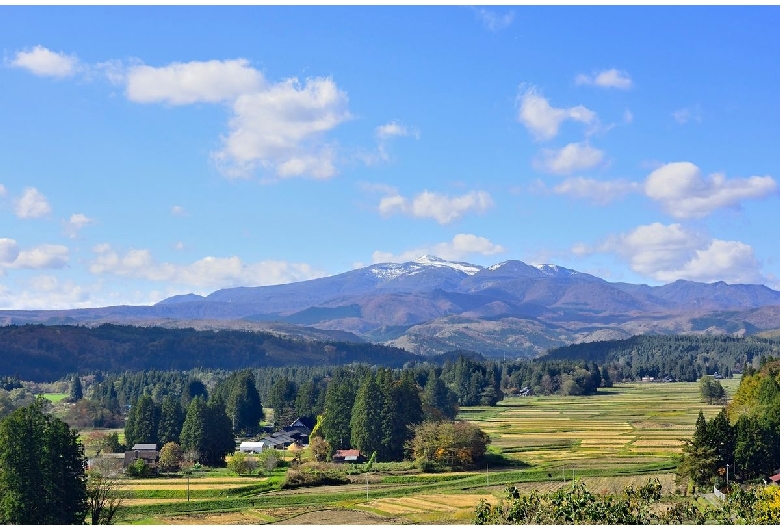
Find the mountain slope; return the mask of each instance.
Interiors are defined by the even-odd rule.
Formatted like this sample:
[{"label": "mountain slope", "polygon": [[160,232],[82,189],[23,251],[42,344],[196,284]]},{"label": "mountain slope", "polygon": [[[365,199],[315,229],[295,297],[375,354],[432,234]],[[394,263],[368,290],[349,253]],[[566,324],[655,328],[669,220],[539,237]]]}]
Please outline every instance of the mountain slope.
[{"label": "mountain slope", "polygon": [[680,280],[661,287],[609,282],[595,276],[554,265],[530,265],[513,259],[488,267],[424,256],[410,262],[376,264],[328,277],[282,285],[220,289],[206,296],[191,294],[170,297],[153,306],[135,307],[127,306],[61,311],[0,311],[0,324],[44,323],[49,324],[101,323],[106,322],[177,327],[208,322],[208,328],[265,329],[307,338],[319,338],[324,333],[342,333],[346,337],[397,345],[417,353],[439,353],[456,349],[469,349],[495,355],[529,356],[539,354],[549,347],[578,342],[619,338],[640,333],[678,333],[749,334],[780,328],[780,293],[762,285],[730,285],[723,282],[708,284]]}]

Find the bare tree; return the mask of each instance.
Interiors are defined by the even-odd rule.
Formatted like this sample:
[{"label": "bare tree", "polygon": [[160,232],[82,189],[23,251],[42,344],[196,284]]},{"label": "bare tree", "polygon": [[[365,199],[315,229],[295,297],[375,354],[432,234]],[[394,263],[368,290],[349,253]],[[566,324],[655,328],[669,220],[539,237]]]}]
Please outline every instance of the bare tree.
[{"label": "bare tree", "polygon": [[87,496],[92,525],[105,524],[111,524],[116,513],[124,501],[129,495],[129,491],[122,489],[120,480],[121,472],[121,462],[108,458],[95,458],[92,463],[87,473]]}]

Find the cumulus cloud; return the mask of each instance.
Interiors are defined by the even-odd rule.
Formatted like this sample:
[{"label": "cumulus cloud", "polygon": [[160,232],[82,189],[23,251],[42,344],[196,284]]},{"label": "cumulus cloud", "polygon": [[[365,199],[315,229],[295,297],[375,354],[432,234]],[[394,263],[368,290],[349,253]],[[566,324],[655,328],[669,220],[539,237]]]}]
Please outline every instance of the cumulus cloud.
[{"label": "cumulus cloud", "polygon": [[606,181],[601,181],[593,179],[581,177],[572,177],[567,179],[553,187],[553,192],[560,195],[565,195],[588,200],[599,205],[605,205],[630,193],[636,192],[641,190],[641,184],[621,179]]},{"label": "cumulus cloud", "polygon": [[388,139],[394,137],[413,137],[419,139],[420,135],[418,129],[410,128],[397,121],[392,121],[388,123],[377,127],[375,131],[377,138],[382,139]]},{"label": "cumulus cloud", "polygon": [[658,281],[671,282],[680,279],[704,282],[725,281],[729,283],[762,283],[764,279],[760,271],[760,265],[751,246],[739,241],[726,241],[712,238],[685,228],[679,224],[664,225],[659,222],[638,227],[628,233],[612,236],[605,241],[592,247],[582,244],[576,245],[572,250],[575,254],[613,253],[626,260],[635,272]]},{"label": "cumulus cloud", "polygon": [[[222,104],[230,111],[226,134],[221,139],[221,145],[210,157],[222,173],[229,177],[249,177],[258,169],[282,178],[304,176],[326,179],[336,175],[337,145],[326,140],[325,135],[340,124],[350,119],[347,94],[330,78],[316,77],[299,81],[296,77],[272,84],[245,59],[178,62],[158,67],[138,63],[126,66],[120,61],[108,61],[91,65],[80,65],[76,58],[57,54],[39,46],[30,52],[19,52],[11,65],[23,67],[41,75],[72,75],[78,70],[87,80],[99,74],[113,84],[124,85],[127,100],[142,104],[188,105],[193,104]],[[378,129],[379,136],[418,135],[413,129],[405,129],[401,124],[392,123]]]},{"label": "cumulus cloud", "polygon": [[51,212],[51,208],[45,196],[39,192],[35,187],[27,187],[24,191],[21,197],[15,201],[15,212],[18,217],[23,219],[34,218],[38,218],[46,215]]},{"label": "cumulus cloud", "polygon": [[12,265],[18,257],[20,250],[16,241],[9,238],[0,238],[0,267],[8,267]]},{"label": "cumulus cloud", "polygon": [[77,72],[78,66],[78,61],[76,57],[67,55],[61,52],[60,53],[54,52],[40,45],[31,49],[17,52],[14,58],[10,63],[11,66],[24,69],[36,75],[41,76],[60,78],[69,77],[73,76]]},{"label": "cumulus cloud", "polygon": [[456,234],[451,241],[418,248],[397,254],[380,251],[375,251],[372,255],[372,263],[395,262],[400,263],[413,260],[421,255],[434,255],[446,260],[462,260],[474,254],[487,255],[492,255],[505,252],[505,248],[485,238],[471,234]]},{"label": "cumulus cloud", "polygon": [[289,79],[262,91],[241,95],[233,103],[228,135],[223,140],[223,148],[211,154],[219,167],[230,176],[241,177],[247,176],[258,167],[274,169],[279,177],[309,175],[315,178],[329,178],[336,173],[334,148],[323,141],[322,135],[350,118],[347,95],[329,78],[312,78],[302,84],[296,79]]},{"label": "cumulus cloud", "polygon": [[550,105],[549,101],[540,94],[536,87],[521,85],[521,92],[518,96],[519,109],[518,120],[529,130],[536,140],[549,140],[556,136],[563,121],[572,120],[587,124],[594,124],[597,119],[596,113],[581,105],[568,108],[557,108]]},{"label": "cumulus cloud", "polygon": [[560,175],[567,175],[580,170],[590,169],[600,164],[604,158],[604,153],[585,142],[571,143],[559,150],[551,149],[543,149],[540,155],[534,162],[534,168],[548,173]]},{"label": "cumulus cloud", "polygon": [[678,124],[683,125],[691,121],[702,122],[702,115],[701,108],[697,105],[689,108],[683,108],[676,110],[672,112],[672,117]]},{"label": "cumulus cloud", "polygon": [[421,218],[432,218],[441,224],[446,224],[458,219],[470,211],[481,213],[494,206],[490,194],[484,191],[472,191],[460,196],[451,197],[426,190],[411,199],[395,194],[386,196],[381,199],[379,205],[380,214],[387,216],[395,214],[401,214]]},{"label": "cumulus cloud", "polygon": [[575,81],[576,85],[589,85],[607,88],[615,88],[623,90],[629,89],[634,85],[628,73],[614,69],[609,69],[598,72],[594,72],[592,75],[580,74],[576,76]]},{"label": "cumulus cloud", "polygon": [[186,63],[174,63],[161,67],[154,67],[146,65],[135,65],[128,69],[126,80],[126,93],[129,100],[140,103],[165,103],[173,105],[182,105],[196,103],[218,103],[232,100],[244,94],[256,92],[262,89],[265,84],[262,74],[250,66],[246,58],[222,61],[215,60],[207,61],[194,61]]},{"label": "cumulus cloud", "polygon": [[676,162],[664,165],[651,173],[645,181],[644,190],[648,197],[660,203],[669,214],[678,218],[688,218],[703,217],[720,208],[729,207],[738,207],[742,200],[765,197],[777,192],[777,182],[771,176],[754,176],[747,178],[726,179],[724,175],[714,174],[705,177],[697,166],[689,162]]},{"label": "cumulus cloud", "polygon": [[68,247],[61,245],[46,244],[26,249],[21,249],[15,240],[7,238],[0,238],[0,268],[13,269],[57,269],[65,267],[68,263],[69,259],[69,251]]},{"label": "cumulus cloud", "polygon": [[105,244],[94,247],[96,257],[90,264],[90,271],[94,274],[110,274],[189,286],[198,289],[216,289],[229,287],[269,285],[287,283],[321,277],[324,273],[316,270],[308,264],[268,260],[255,263],[245,263],[236,256],[224,258],[209,256],[189,264],[161,263],[154,259],[150,251],[145,249],[133,249],[121,254]]},{"label": "cumulus cloud", "polygon": [[64,231],[67,236],[72,238],[76,238],[80,230],[86,226],[94,223],[94,220],[81,213],[77,213],[72,215],[69,220],[64,223]]},{"label": "cumulus cloud", "polygon": [[51,275],[34,276],[20,287],[13,290],[0,285],[0,307],[4,309],[24,310],[43,309],[67,309],[77,307],[95,307],[95,303],[90,303],[89,296],[89,290],[70,280],[63,281]]},{"label": "cumulus cloud", "polygon": [[493,11],[479,7],[473,8],[476,17],[483,25],[487,29],[494,32],[502,30],[510,26],[514,19],[514,11],[510,11],[504,15],[500,15]]}]

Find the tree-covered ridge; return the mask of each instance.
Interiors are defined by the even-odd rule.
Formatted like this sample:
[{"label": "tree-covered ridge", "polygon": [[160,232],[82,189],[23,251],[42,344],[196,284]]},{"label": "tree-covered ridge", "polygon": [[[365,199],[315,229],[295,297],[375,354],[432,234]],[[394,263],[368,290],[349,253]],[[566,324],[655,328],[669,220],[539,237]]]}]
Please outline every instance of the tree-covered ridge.
[{"label": "tree-covered ridge", "polygon": [[192,329],[172,329],[156,327],[139,327],[104,324],[96,327],[27,325],[0,327],[0,375],[14,375],[24,380],[39,381],[52,381],[73,373],[84,373],[96,371],[113,372],[151,370],[189,370],[197,368],[232,370],[262,366],[342,364],[361,362],[396,367],[421,358],[402,349],[367,343],[323,342],[286,339],[270,333],[221,330],[217,331],[199,331]]},{"label": "tree-covered ridge", "polygon": [[717,373],[726,376],[764,357],[780,356],[780,341],[755,337],[740,338],[724,336],[690,335],[638,335],[627,339],[576,344],[550,350],[543,358],[551,360],[586,360],[608,365],[615,380],[634,379],[645,377],[670,377],[683,381],[695,381],[704,375]]}]

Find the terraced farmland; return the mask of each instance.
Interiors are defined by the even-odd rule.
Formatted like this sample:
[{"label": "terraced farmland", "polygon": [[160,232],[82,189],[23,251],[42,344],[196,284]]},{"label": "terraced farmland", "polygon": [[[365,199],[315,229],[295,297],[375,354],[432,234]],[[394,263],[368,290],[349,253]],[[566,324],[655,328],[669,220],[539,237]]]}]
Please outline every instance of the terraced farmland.
[{"label": "terraced farmland", "polygon": [[[470,472],[443,473],[391,472],[371,472],[367,489],[365,474],[352,475],[352,484],[279,491],[283,471],[276,471],[272,477],[235,477],[222,470],[207,473],[190,481],[190,499],[187,503],[186,480],[174,478],[128,480],[124,486],[133,492],[118,522],[143,522],[155,524],[325,524],[470,523],[474,508],[481,498],[495,502],[510,483],[522,491],[552,492],[571,479],[583,480],[591,491],[619,493],[628,485],[639,486],[652,476],[661,480],[665,494],[674,491],[674,465],[682,439],[691,437],[700,408],[710,418],[722,407],[700,403],[698,385],[693,383],[623,384],[590,397],[539,397],[507,399],[498,407],[471,407],[462,409],[460,417],[473,422],[488,432],[493,441],[491,451],[505,456],[504,464]],[[739,380],[723,380],[723,385],[731,395]]]},{"label": "terraced farmland", "polygon": [[[613,467],[620,468],[624,463],[655,462],[659,463],[670,462],[679,452],[682,440],[692,435],[699,410],[703,410],[706,417],[712,417],[721,409],[721,405],[707,405],[700,402],[698,386],[690,383],[642,383],[617,385],[611,389],[600,390],[596,396],[567,397],[551,396],[506,399],[499,406],[491,408],[477,407],[463,409],[460,417],[474,422],[491,436],[492,444],[507,456],[535,467],[581,469]],[[736,389],[739,380],[723,380],[724,387],[730,392]]]}]

